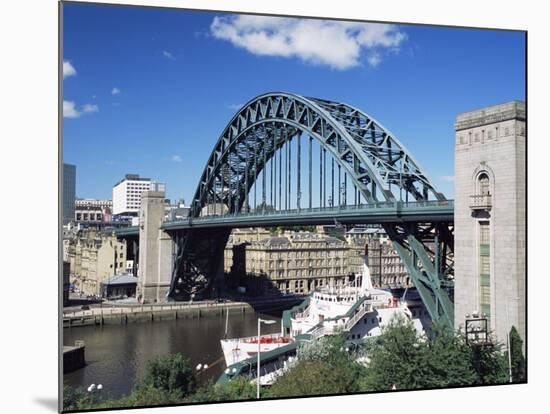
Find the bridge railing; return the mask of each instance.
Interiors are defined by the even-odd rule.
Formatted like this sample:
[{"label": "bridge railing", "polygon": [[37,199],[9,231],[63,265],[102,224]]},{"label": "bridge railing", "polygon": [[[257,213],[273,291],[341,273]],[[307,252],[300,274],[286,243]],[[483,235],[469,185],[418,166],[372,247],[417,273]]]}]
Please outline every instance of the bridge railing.
[{"label": "bridge railing", "polygon": [[249,212],[229,213],[221,215],[213,214],[196,217],[189,217],[185,219],[167,219],[165,223],[176,222],[201,221],[231,219],[237,217],[241,218],[266,217],[288,216],[318,214],[332,215],[336,213],[371,210],[372,211],[381,210],[401,212],[402,211],[420,211],[424,209],[428,210],[439,207],[450,208],[454,208],[454,200],[430,200],[426,201],[403,202],[401,201],[391,202],[380,202],[363,204],[322,207],[305,208],[284,210],[268,210],[257,209]]}]

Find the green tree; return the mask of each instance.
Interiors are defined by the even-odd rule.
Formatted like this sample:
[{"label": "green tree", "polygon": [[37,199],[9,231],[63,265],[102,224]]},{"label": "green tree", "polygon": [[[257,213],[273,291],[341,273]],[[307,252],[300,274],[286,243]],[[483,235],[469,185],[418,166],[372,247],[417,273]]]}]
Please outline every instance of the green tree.
[{"label": "green tree", "polygon": [[195,393],[189,396],[185,401],[192,403],[201,402],[224,401],[251,400],[256,398],[256,386],[250,382],[250,378],[244,376],[240,376],[222,384],[215,384],[211,383],[198,389]]},{"label": "green tree", "polygon": [[510,333],[511,364],[512,368],[512,378],[513,382],[525,382],[525,359],[522,350],[523,342],[515,326],[512,326]]},{"label": "green tree", "polygon": [[278,379],[272,386],[266,396],[271,397],[280,397],[312,395],[334,394],[355,392],[359,391],[357,377],[346,366],[340,365],[333,366],[322,362],[298,362],[294,367]]},{"label": "green tree", "polygon": [[431,372],[430,366],[426,364],[429,348],[426,340],[421,340],[411,322],[402,318],[394,318],[383,330],[382,334],[378,337],[375,345],[370,353],[370,361],[364,376],[361,380],[361,391],[382,391],[394,388],[403,389],[425,388],[432,384],[427,380]]},{"label": "green tree", "polygon": [[503,346],[492,337],[487,344],[481,345],[471,345],[472,357],[471,362],[476,372],[477,379],[476,379],[475,383],[484,385],[497,384],[503,384],[508,382],[508,363],[506,354],[503,351]]},{"label": "green tree", "polygon": [[433,334],[427,344],[425,359],[429,374],[425,379],[425,383],[426,387],[447,387],[463,385],[470,385],[474,383],[476,378],[476,373],[471,363],[471,350],[466,343],[464,335],[459,331],[455,332],[443,326],[434,326],[433,330]]},{"label": "green tree", "polygon": [[298,355],[298,361],[286,372],[278,378],[265,395],[267,397],[280,397],[347,393],[359,391],[359,379],[363,373],[364,367],[357,363],[345,350],[345,340],[342,334],[325,337],[300,349]]},{"label": "green tree", "polygon": [[90,409],[94,408],[96,401],[93,399],[91,394],[80,388],[74,389],[68,385],[64,385],[63,392],[63,411],[70,411]]},{"label": "green tree", "polygon": [[134,388],[134,390],[127,396],[117,399],[113,399],[97,402],[93,408],[98,409],[115,408],[132,407],[153,406],[177,404],[181,404],[183,400],[178,393],[174,392],[171,393],[162,389],[157,388],[151,385],[141,385]]},{"label": "green tree", "polygon": [[195,374],[188,360],[181,354],[169,354],[160,356],[148,363],[145,374],[141,381],[137,385],[136,389],[139,393],[150,388],[154,388],[163,391],[176,398],[181,398],[186,396],[195,390],[196,384]]}]

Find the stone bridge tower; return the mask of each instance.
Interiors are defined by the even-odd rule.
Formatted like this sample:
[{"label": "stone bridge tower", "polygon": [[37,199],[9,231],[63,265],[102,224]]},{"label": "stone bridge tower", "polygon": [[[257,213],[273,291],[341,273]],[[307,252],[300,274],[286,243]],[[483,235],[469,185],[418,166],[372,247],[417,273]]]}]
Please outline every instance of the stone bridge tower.
[{"label": "stone bridge tower", "polygon": [[165,215],[165,192],[147,191],[142,193],[139,221],[139,260],[137,294],[144,302],[162,302],[166,300],[166,294],[170,287],[174,248],[174,244],[169,234],[160,229]]},{"label": "stone bridge tower", "polygon": [[525,103],[517,101],[507,103],[460,114],[456,118],[455,171],[455,327],[464,326],[465,316],[476,311],[487,316],[490,328],[501,342],[506,343],[507,334],[513,324],[525,342],[526,304],[526,123]]}]

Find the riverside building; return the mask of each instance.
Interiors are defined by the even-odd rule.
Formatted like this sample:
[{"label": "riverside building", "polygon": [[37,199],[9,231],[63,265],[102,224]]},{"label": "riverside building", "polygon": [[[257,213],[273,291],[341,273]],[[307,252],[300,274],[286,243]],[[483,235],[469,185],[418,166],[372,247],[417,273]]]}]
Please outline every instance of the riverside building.
[{"label": "riverside building", "polygon": [[70,271],[69,271],[71,283],[74,284],[77,290],[85,295],[100,295],[101,291],[101,283],[108,277],[125,272],[126,268],[126,245],[125,241],[120,241],[112,234],[99,231],[95,229],[80,230],[69,242],[67,250],[67,259],[70,264]]},{"label": "riverside building", "polygon": [[264,229],[234,229],[225,250],[224,259],[224,271],[234,283],[237,279],[241,285],[246,285],[247,292],[258,294],[307,294],[318,287],[331,286],[342,286],[356,275],[361,274],[363,268],[365,247],[368,243],[369,265],[373,282],[377,287],[412,287],[409,275],[399,257],[390,244],[385,242],[387,238],[382,229],[373,229],[366,233],[352,232],[346,235],[347,241],[323,234],[308,232],[286,232],[280,235],[275,235]]}]

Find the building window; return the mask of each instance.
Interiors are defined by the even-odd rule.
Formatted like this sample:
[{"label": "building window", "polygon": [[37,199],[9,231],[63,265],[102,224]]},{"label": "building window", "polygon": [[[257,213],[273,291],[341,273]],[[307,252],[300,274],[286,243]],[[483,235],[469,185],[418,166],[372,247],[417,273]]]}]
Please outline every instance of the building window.
[{"label": "building window", "polygon": [[480,309],[481,313],[486,315],[489,318],[491,314],[491,289],[490,276],[491,272],[490,261],[490,227],[488,221],[481,221],[479,224],[479,281],[480,303]]},{"label": "building window", "polygon": [[481,173],[478,178],[479,194],[486,195],[490,194],[490,187],[489,178],[487,174],[485,173]]}]

